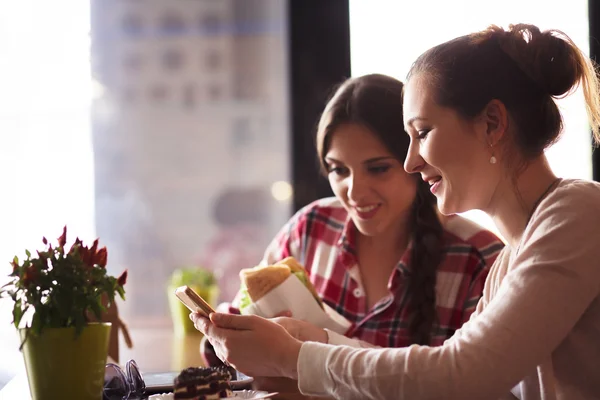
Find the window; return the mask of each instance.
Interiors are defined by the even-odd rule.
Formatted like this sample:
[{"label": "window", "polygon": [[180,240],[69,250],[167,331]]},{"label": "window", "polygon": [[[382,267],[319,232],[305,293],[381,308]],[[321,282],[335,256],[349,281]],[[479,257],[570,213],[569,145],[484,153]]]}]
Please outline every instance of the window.
[{"label": "window", "polygon": [[[16,2],[3,2],[0,9],[0,182],[3,198],[0,217],[0,285],[10,272],[9,260],[15,255],[22,255],[25,248],[39,248],[43,234],[57,239],[64,225],[68,225],[72,236],[76,234],[86,241],[93,240],[95,234],[93,157],[89,118],[90,103],[94,89],[90,75],[89,2],[74,0],[66,0],[55,2],[40,2],[36,0],[24,0]],[[0,388],[13,373],[15,366],[22,363],[16,332],[10,323],[12,306],[8,300],[1,300],[0,308]]]}]

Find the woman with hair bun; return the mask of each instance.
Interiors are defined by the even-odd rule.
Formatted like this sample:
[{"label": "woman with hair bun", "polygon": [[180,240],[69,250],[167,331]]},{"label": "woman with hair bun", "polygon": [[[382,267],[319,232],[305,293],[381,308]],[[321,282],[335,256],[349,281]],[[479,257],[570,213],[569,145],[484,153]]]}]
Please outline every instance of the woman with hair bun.
[{"label": "woman with hair bun", "polygon": [[600,184],[584,180],[559,178],[553,173],[543,151],[557,140],[562,128],[562,118],[554,99],[568,94],[581,84],[596,145],[600,140],[600,102],[598,80],[592,63],[565,34],[554,30],[541,31],[536,26],[520,24],[505,30],[496,26],[440,44],[421,55],[411,68],[404,91],[404,124],[411,141],[404,167],[408,173],[417,173],[430,184],[440,211],[446,215],[479,208],[491,216],[508,243],[493,265],[477,308],[468,322],[440,347],[414,345],[399,349],[357,349],[298,340],[274,322],[258,318],[213,314],[210,320],[196,317],[196,326],[211,338],[221,356],[247,374],[287,376],[298,379],[301,392],[344,399],[471,399],[572,400],[600,398],[600,247],[598,229],[600,222]]}]

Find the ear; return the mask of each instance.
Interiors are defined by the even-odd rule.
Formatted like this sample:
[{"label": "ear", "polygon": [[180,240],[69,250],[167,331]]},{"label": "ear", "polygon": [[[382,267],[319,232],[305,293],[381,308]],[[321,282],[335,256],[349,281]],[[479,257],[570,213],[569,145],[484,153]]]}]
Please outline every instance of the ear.
[{"label": "ear", "polygon": [[489,146],[494,146],[500,142],[500,141],[508,131],[509,123],[509,115],[504,103],[496,99],[493,99],[485,106],[480,115],[482,121],[485,125],[486,140]]}]

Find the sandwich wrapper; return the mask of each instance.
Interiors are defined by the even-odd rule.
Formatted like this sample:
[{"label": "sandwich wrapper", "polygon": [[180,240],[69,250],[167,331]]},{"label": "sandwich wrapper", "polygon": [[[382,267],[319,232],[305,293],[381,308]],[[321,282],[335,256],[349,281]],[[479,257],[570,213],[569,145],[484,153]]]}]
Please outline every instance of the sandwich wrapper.
[{"label": "sandwich wrapper", "polygon": [[326,304],[323,302],[324,310],[320,307],[317,301],[303,283],[292,273],[285,281],[273,289],[261,298],[239,311],[246,315],[257,315],[266,318],[272,318],[287,310],[291,311],[293,318],[309,322],[319,327],[327,329],[343,335],[351,326],[351,322],[346,319]]}]

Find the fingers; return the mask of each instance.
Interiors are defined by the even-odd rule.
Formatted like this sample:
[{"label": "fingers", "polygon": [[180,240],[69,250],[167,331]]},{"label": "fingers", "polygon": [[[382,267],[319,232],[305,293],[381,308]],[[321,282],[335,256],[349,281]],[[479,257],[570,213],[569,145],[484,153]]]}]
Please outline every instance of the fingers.
[{"label": "fingers", "polygon": [[275,315],[274,318],[283,317],[292,317],[292,314],[290,310],[285,310]]},{"label": "fingers", "polygon": [[255,329],[256,325],[261,318],[253,315],[240,315],[217,313],[211,313],[210,317],[210,321],[216,326],[221,328],[241,330],[250,330]]},{"label": "fingers", "polygon": [[281,326],[288,331],[293,330],[297,327],[297,320],[295,320],[289,317],[281,316],[283,317],[277,317],[269,319],[270,321],[275,323]]},{"label": "fingers", "polygon": [[207,336],[211,336],[211,333],[209,331],[212,325],[208,319],[206,317],[199,313],[191,313],[189,316],[192,321],[193,321],[195,328]]}]

